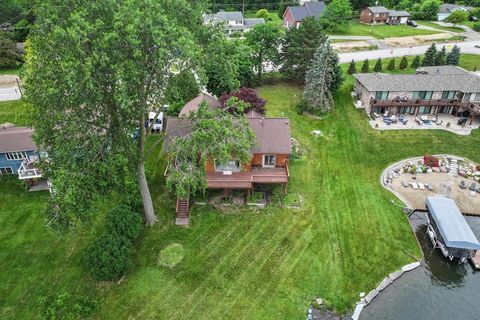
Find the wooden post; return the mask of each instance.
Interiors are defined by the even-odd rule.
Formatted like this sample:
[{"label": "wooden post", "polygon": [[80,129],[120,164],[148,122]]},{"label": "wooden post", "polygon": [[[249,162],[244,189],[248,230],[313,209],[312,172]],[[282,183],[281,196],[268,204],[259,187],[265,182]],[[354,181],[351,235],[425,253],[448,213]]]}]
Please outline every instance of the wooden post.
[{"label": "wooden post", "polygon": [[476,116],[476,114],[472,114],[471,121],[470,120],[470,125],[472,125],[474,120],[475,120]]}]

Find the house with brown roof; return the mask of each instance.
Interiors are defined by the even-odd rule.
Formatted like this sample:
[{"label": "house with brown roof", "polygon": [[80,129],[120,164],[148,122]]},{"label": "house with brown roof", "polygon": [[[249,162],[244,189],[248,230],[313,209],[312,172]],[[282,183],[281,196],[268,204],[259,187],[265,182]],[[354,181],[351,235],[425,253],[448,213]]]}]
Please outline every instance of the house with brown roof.
[{"label": "house with brown roof", "polygon": [[36,145],[32,138],[34,131],[32,128],[22,127],[18,127],[11,125],[5,124],[0,126],[0,175],[17,175],[21,180],[25,180],[30,183],[42,177],[41,171],[38,169],[39,153]]},{"label": "house with brown roof", "polygon": [[[288,160],[291,153],[291,135],[289,119],[285,118],[267,118],[255,112],[248,112],[247,117],[248,122],[256,137],[256,146],[251,149],[251,159],[249,163],[242,163],[234,159],[224,162],[219,162],[214,159],[208,159],[206,165],[206,180],[208,189],[224,190],[225,194],[235,190],[244,190],[246,197],[258,186],[276,184],[286,187],[289,177]],[[188,135],[191,131],[190,121],[183,117],[167,117],[166,131],[167,137],[164,143],[164,151],[168,152],[170,138]],[[188,223],[188,211],[189,201],[177,199],[177,224]],[[185,106],[191,108],[188,102]]]},{"label": "house with brown roof", "polygon": [[380,23],[395,24],[406,24],[410,16],[408,12],[404,11],[400,11],[390,10],[382,6],[373,6],[371,7],[367,7],[360,11],[360,22],[368,24],[376,24]]}]

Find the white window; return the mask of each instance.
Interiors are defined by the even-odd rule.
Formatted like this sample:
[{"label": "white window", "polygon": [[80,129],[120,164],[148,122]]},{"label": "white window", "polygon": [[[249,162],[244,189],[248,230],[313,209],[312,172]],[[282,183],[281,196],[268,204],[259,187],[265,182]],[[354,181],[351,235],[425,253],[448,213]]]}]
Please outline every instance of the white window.
[{"label": "white window", "polygon": [[264,155],[263,158],[263,167],[275,167],[276,159],[275,155]]},{"label": "white window", "polygon": [[10,153],[6,153],[6,156],[7,160],[22,160],[27,158],[27,156],[26,152],[8,152]]},{"label": "white window", "polygon": [[215,163],[215,171],[220,172],[227,171],[231,171],[236,172],[240,171],[240,164],[238,160],[231,160],[224,163],[222,163],[216,160]]},{"label": "white window", "polygon": [[12,167],[0,167],[0,175],[13,174],[13,172]]},{"label": "white window", "polygon": [[480,101],[480,93],[476,93],[475,97],[475,101]]}]

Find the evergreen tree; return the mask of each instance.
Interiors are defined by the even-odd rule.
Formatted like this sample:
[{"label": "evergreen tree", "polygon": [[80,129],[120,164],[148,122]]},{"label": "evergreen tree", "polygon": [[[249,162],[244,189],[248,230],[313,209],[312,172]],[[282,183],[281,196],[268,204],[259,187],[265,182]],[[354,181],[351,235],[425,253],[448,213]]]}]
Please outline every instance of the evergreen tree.
[{"label": "evergreen tree", "polygon": [[382,62],[380,58],[379,57],[374,67],[374,72],[381,72],[382,70]]},{"label": "evergreen tree", "polygon": [[395,63],[395,59],[394,58],[390,59],[390,60],[387,66],[387,70],[394,70],[396,66]]},{"label": "evergreen tree", "polygon": [[421,64],[420,57],[421,56],[415,56],[411,64],[411,68],[415,69],[419,68]]},{"label": "evergreen tree", "polygon": [[335,67],[334,61],[338,61],[338,57],[331,47],[328,41],[326,41],[316,50],[311,68],[307,71],[305,79],[305,87],[303,97],[312,112],[321,113],[332,111],[334,107],[333,96],[333,92],[332,88],[335,87],[336,78],[338,78],[337,70]]},{"label": "evergreen tree", "polygon": [[444,45],[440,51],[439,50],[436,57],[436,61],[435,65],[440,66],[442,66],[446,64],[446,55],[447,55],[445,46]]},{"label": "evergreen tree", "polygon": [[399,69],[402,70],[406,69],[408,66],[408,61],[406,57],[407,56],[403,56],[399,65]]},{"label": "evergreen tree", "polygon": [[365,59],[362,65],[361,72],[364,73],[368,73],[369,71],[369,60],[367,59]]},{"label": "evergreen tree", "polygon": [[356,64],[353,58],[351,62],[350,61],[349,67],[347,71],[348,74],[352,74],[356,73]]},{"label": "evergreen tree", "polygon": [[437,54],[437,50],[435,44],[433,44],[426,50],[425,55],[422,64],[422,66],[434,66],[436,63]]},{"label": "evergreen tree", "polygon": [[280,71],[284,77],[290,80],[301,82],[305,81],[305,75],[308,69],[310,68],[316,49],[324,43],[327,39],[322,30],[322,26],[319,20],[309,17],[303,20],[299,28],[293,28],[288,30],[283,41],[282,46],[281,60],[282,66]]},{"label": "evergreen tree", "polygon": [[446,59],[446,64],[449,65],[457,65],[459,64],[460,54],[460,48],[456,45],[455,44],[451,51],[447,56]]}]

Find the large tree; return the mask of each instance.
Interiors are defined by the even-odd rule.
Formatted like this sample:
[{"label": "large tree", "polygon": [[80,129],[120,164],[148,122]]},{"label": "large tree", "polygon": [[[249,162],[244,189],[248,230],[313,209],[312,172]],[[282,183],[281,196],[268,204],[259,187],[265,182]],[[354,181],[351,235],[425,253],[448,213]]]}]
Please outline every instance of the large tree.
[{"label": "large tree", "polygon": [[350,21],[352,17],[353,12],[352,7],[349,0],[332,0],[326,7],[321,17],[321,21],[325,28],[330,31],[335,31],[348,29],[350,26]]},{"label": "large tree", "polygon": [[452,12],[451,12],[449,16],[445,19],[446,22],[450,22],[451,23],[455,26],[457,24],[459,24],[467,20],[469,15],[470,14],[466,11],[460,10],[456,10]]},{"label": "large tree", "polygon": [[331,47],[328,41],[319,46],[315,54],[311,68],[307,72],[305,80],[305,87],[303,95],[303,99],[307,102],[310,111],[314,113],[325,113],[333,110],[334,106],[333,95],[337,87],[338,69],[334,66],[338,64],[338,57]]},{"label": "large tree", "polygon": [[460,60],[460,47],[459,47],[456,45],[454,45],[452,49],[447,55],[446,60],[446,64],[449,65],[458,65]]},{"label": "large tree", "polygon": [[303,20],[299,28],[293,28],[288,30],[283,41],[281,56],[282,67],[281,68],[281,72],[287,79],[303,83],[305,79],[305,74],[311,65],[316,49],[324,43],[327,39],[327,38],[322,30],[323,28],[319,20],[310,17]]},{"label": "large tree", "polygon": [[189,121],[185,121],[182,127],[176,130],[189,131],[191,133],[180,136],[172,134],[168,150],[169,157],[172,164],[169,168],[167,179],[167,184],[170,190],[178,197],[183,199],[192,194],[203,192],[206,188],[206,176],[205,167],[208,159],[225,162],[235,158],[243,164],[249,162],[251,158],[250,150],[255,144],[255,135],[241,109],[237,114],[233,114],[221,108],[210,110],[204,102],[197,112],[190,114]]},{"label": "large tree", "polygon": [[433,44],[426,50],[424,58],[422,62],[422,66],[434,66],[436,65],[437,55],[437,50],[435,44]]},{"label": "large tree", "polygon": [[262,64],[265,62],[272,62],[274,65],[278,63],[279,57],[279,47],[281,39],[280,29],[276,25],[269,23],[266,24],[260,24],[251,29],[246,35],[246,42],[252,49],[253,57],[257,70],[258,78],[261,79],[263,69]]},{"label": "large tree", "polygon": [[0,68],[13,68],[18,67],[21,63],[22,58],[16,49],[16,45],[4,32],[0,31]]},{"label": "large tree", "polygon": [[39,3],[36,11],[37,21],[36,28],[31,34],[31,41],[26,63],[25,86],[27,99],[33,106],[33,124],[36,130],[35,139],[48,152],[49,158],[44,165],[46,177],[52,181],[55,190],[51,206],[52,222],[64,227],[79,219],[84,219],[91,210],[95,200],[123,187],[134,180],[142,199],[146,224],[155,224],[156,218],[145,172],[145,140],[152,128],[145,128],[146,114],[151,107],[157,108],[162,105],[165,88],[173,75],[186,69],[191,69],[196,57],[196,49],[190,29],[196,24],[200,25],[201,18],[186,0],[105,0],[93,2],[74,0],[63,1],[61,7],[56,0],[46,0]]}]

